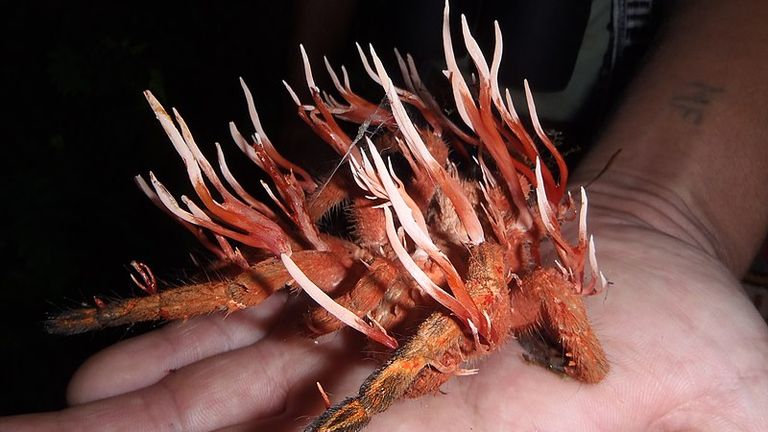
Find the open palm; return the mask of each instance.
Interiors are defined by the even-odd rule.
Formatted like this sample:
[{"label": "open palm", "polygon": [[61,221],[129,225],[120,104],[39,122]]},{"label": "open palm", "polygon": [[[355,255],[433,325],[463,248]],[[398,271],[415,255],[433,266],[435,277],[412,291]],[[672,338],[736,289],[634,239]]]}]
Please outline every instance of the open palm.
[{"label": "open palm", "polygon": [[[610,208],[611,199],[597,191],[592,197],[591,227],[599,241],[599,257],[612,285],[606,294],[587,299],[591,319],[611,363],[611,373],[598,385],[585,385],[526,364],[515,341],[476,365],[481,371],[475,376],[453,378],[437,395],[402,401],[372,420],[368,430],[395,431],[426,430],[680,430],[696,426],[719,430],[768,428],[768,419],[760,412],[768,400],[768,330],[727,268],[685,236],[663,230],[664,213],[657,220],[627,218],[622,208]],[[365,356],[357,335],[340,333],[316,343],[294,335],[295,316],[286,306],[286,296],[278,295],[256,308],[225,317],[217,315],[169,325],[161,329],[116,345],[91,358],[74,377],[68,393],[72,407],[59,412],[0,419],[0,431],[96,430],[299,430],[323,410],[322,400],[314,382],[320,381],[335,403],[352,394],[377,364]]]}]

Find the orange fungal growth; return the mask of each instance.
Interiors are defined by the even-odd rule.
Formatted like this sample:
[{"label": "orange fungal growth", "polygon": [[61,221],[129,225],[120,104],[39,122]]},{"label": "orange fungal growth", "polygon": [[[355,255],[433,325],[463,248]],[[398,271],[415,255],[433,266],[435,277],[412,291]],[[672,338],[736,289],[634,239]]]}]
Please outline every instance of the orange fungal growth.
[{"label": "orange fungal growth", "polygon": [[[70,334],[142,321],[171,320],[254,307],[285,286],[295,287],[309,307],[302,321],[305,336],[313,337],[350,327],[387,352],[391,358],[365,380],[358,393],[332,407],[320,383],[316,385],[328,407],[306,431],[358,431],[399,399],[435,393],[449,378],[478,372],[462,368],[465,363],[489,354],[515,336],[536,329],[550,336],[565,358],[563,374],[586,383],[599,383],[610,370],[606,357],[586,314],[582,296],[598,293],[608,282],[598,266],[594,240],[587,230],[587,192],[580,188],[578,209],[567,188],[568,167],[539,122],[530,85],[523,83],[534,134],[529,134],[516,112],[508,91],[498,85],[503,36],[495,23],[495,45],[490,66],[462,17],[463,44],[474,66],[475,81],[469,84],[458,64],[449,26],[449,8],[446,2],[442,32],[447,76],[459,122],[450,119],[423,83],[410,55],[394,52],[403,84],[397,84],[374,49],[357,48],[365,71],[380,88],[384,103],[370,102],[353,91],[346,67],[337,71],[323,59],[338,96],[320,90],[314,79],[310,61],[303,45],[300,50],[310,102],[305,102],[284,82],[302,120],[341,157],[338,170],[322,181],[281,155],[262,125],[249,88],[240,80],[254,133],[243,133],[233,122],[228,126],[236,147],[270,179],[260,183],[270,203],[239,182],[226,163],[222,147],[216,143],[217,164],[211,163],[196,142],[189,127],[175,108],[170,114],[148,90],[144,96],[181,159],[197,197],[176,197],[152,174],[135,178],[142,191],[160,208],[191,232],[213,255],[222,278],[202,283],[162,289],[147,264],[133,262],[133,282],[147,294],[141,297],[108,302],[95,298],[95,307],[65,312],[47,322],[50,332]],[[317,224],[334,205],[344,205],[351,216],[352,232],[337,236],[324,232]],[[450,156],[451,151],[477,164],[478,179],[461,172]],[[578,213],[578,234],[573,242],[561,230],[570,212]],[[541,247],[548,242],[556,257],[549,259]],[[555,160],[551,168],[542,160]],[[367,133],[372,124],[378,133]]]}]

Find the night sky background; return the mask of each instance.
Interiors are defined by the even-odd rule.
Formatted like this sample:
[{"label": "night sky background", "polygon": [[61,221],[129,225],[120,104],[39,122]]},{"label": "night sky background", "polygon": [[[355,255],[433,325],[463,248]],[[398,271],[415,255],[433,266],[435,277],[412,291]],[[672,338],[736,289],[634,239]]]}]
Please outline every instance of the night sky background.
[{"label": "night sky background", "polygon": [[[47,316],[92,301],[95,294],[105,300],[138,294],[129,279],[127,265],[132,259],[148,263],[162,280],[174,285],[186,280],[194,267],[189,253],[205,260],[205,255],[190,235],[158,210],[138,190],[131,179],[152,169],[176,196],[191,192],[182,164],[147,105],[141,91],[149,88],[166,107],[178,107],[205,153],[213,156],[213,142],[221,142],[233,172],[250,191],[258,192],[256,170],[231,143],[227,125],[231,120],[250,133],[251,127],[237,78],[242,76],[250,86],[267,132],[283,154],[321,174],[332,167],[337,158],[295,117],[295,108],[279,81],[284,78],[307,99],[298,52],[299,41],[307,47],[319,86],[331,89],[320,55],[327,53],[335,66],[347,64],[354,88],[380,99],[368,90],[352,41],[373,42],[389,61],[389,70],[396,70],[389,48],[396,45],[422,59],[441,58],[439,29],[442,1],[430,1],[408,9],[400,1],[385,9],[383,0],[363,3],[336,0],[323,2],[285,1],[211,4],[196,1],[173,7],[165,2],[17,2],[3,5],[0,15],[0,96],[5,107],[0,123],[2,214],[0,300],[0,415],[63,409],[66,383],[79,364],[101,348],[149,329],[151,325],[114,329],[70,337],[46,335],[42,325]],[[492,29],[480,2],[454,2],[453,9],[466,12],[475,28]],[[551,72],[539,80],[539,87],[556,86],[563,77]],[[539,53],[518,49],[523,64],[537,63]],[[573,6],[566,10],[577,28],[585,8]],[[519,83],[526,70],[507,69],[511,81]],[[555,44],[572,47],[574,38],[567,35]],[[568,56],[552,56],[547,61],[568,62]]]}]

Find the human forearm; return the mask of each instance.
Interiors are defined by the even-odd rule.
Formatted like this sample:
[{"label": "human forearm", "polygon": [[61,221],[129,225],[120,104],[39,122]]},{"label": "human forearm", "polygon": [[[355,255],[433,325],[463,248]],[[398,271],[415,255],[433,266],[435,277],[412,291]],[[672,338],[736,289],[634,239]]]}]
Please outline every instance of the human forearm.
[{"label": "human forearm", "polygon": [[663,32],[659,46],[631,87],[624,102],[600,142],[583,163],[577,177],[584,181],[595,175],[618,148],[623,150],[603,179],[591,186],[594,203],[620,209],[636,216],[639,220],[701,247],[723,260],[738,274],[746,268],[768,225],[768,100],[768,88],[764,81],[768,74],[768,29],[763,25],[768,13],[768,4],[760,2],[691,2],[679,2]]}]

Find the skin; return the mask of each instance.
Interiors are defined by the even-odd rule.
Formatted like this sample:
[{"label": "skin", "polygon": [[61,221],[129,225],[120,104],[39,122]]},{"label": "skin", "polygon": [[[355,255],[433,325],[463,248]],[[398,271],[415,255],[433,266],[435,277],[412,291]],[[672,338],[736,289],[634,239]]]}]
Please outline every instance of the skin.
[{"label": "skin", "polygon": [[[524,363],[514,342],[474,366],[481,370],[476,376],[454,378],[442,387],[444,394],[400,401],[371,421],[369,431],[441,430],[446,431],[485,430],[768,430],[768,328],[746,297],[738,282],[768,228],[768,153],[763,148],[768,131],[768,91],[762,80],[768,75],[767,30],[763,24],[768,11],[764,2],[680,2],[659,47],[632,87],[616,117],[576,175],[576,183],[592,178],[619,147],[623,151],[606,175],[589,187],[591,231],[595,234],[601,267],[612,283],[606,294],[587,299],[589,315],[612,365],[606,380],[596,385],[580,384]],[[297,430],[323,410],[314,382],[320,381],[334,403],[353,393],[377,363],[360,357],[363,347],[343,333],[315,343],[295,337],[283,295],[277,295],[258,308],[227,317],[211,316],[169,326],[118,344],[91,358],[73,378],[68,392],[72,407],[62,411],[0,419],[0,431],[107,430]]]}]

